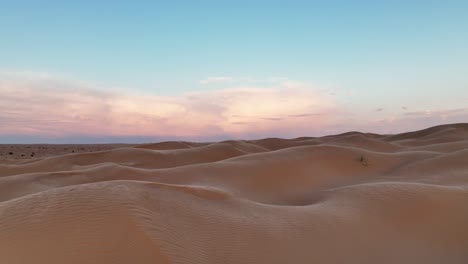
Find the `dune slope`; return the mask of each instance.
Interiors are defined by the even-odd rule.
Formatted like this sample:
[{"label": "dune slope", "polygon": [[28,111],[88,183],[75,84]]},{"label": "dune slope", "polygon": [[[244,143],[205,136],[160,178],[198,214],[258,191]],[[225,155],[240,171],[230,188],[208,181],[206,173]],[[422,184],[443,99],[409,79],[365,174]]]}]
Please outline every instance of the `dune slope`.
[{"label": "dune slope", "polygon": [[[0,165],[0,259],[7,263],[238,263],[468,263],[468,124],[452,124],[396,135],[381,135],[353,132],[319,138],[269,139],[246,141],[228,141],[212,143],[167,142],[134,146],[116,145],[72,152],[62,147],[60,152],[53,153],[48,145],[46,154],[15,162],[12,158]],[[13,146],[31,152],[45,146]],[[13,147],[4,145],[0,148],[10,152]]]}]

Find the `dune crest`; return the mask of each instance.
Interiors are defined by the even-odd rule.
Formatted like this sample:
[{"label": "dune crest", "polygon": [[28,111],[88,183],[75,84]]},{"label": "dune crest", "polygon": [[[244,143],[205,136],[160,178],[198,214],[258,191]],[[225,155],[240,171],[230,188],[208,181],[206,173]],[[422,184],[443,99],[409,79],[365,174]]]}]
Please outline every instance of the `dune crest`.
[{"label": "dune crest", "polygon": [[[194,263],[331,263],[468,263],[468,124],[451,124],[395,135],[382,135],[356,132],[313,138],[244,140],[209,143],[167,142],[133,146],[129,145],[60,146],[46,145],[5,145],[1,147],[0,172],[0,259],[5,263]],[[24,153],[35,153],[27,158]]]}]

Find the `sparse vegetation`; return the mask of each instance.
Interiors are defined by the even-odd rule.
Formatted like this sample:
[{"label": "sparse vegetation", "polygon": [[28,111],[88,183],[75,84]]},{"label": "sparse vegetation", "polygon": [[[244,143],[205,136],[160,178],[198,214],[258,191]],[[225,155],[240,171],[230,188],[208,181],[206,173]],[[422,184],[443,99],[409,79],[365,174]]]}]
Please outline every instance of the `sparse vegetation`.
[{"label": "sparse vegetation", "polygon": [[360,163],[364,166],[368,166],[368,159],[365,155],[361,155],[360,160],[359,158]]}]

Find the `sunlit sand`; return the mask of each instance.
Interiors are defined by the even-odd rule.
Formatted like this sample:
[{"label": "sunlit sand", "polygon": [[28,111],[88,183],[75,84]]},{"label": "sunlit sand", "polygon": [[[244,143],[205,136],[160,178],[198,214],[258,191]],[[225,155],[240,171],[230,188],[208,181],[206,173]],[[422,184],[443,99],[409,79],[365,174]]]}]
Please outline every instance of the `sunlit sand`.
[{"label": "sunlit sand", "polygon": [[169,142],[133,146],[129,145],[1,145],[0,152],[0,260],[4,263],[256,263],[468,263],[468,124],[452,124],[396,135],[382,135],[354,132],[317,138],[271,139],[207,143]]}]

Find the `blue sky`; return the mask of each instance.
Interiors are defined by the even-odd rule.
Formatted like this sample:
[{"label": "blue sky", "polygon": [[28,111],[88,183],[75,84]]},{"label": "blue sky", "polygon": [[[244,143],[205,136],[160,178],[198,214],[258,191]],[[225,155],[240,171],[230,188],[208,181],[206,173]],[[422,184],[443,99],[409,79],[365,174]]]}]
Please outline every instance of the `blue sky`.
[{"label": "blue sky", "polygon": [[[304,89],[324,91],[333,96],[334,114],[342,116],[351,111],[355,117],[369,116],[376,120],[400,120],[401,111],[435,112],[459,110],[455,120],[463,120],[466,116],[462,110],[468,103],[468,1],[21,1],[0,1],[0,70],[3,74],[3,84],[20,90],[19,80],[28,79],[28,87],[40,95],[44,95],[44,76],[51,82],[77,89],[92,89],[104,92],[130,93],[129,97],[139,94],[170,98],[177,101],[188,94],[196,93],[202,96],[231,89],[290,89],[291,83]],[[355,129],[373,129],[368,127],[337,122],[322,127],[324,131]],[[218,133],[227,137],[247,136],[252,134],[234,134],[223,126]],[[257,136],[274,135],[277,128],[271,127]],[[421,127],[442,121],[435,119],[420,123]],[[417,128],[410,126],[399,123],[401,130]],[[397,132],[383,129],[374,129],[380,132]],[[300,130],[307,134],[317,130]]]}]

